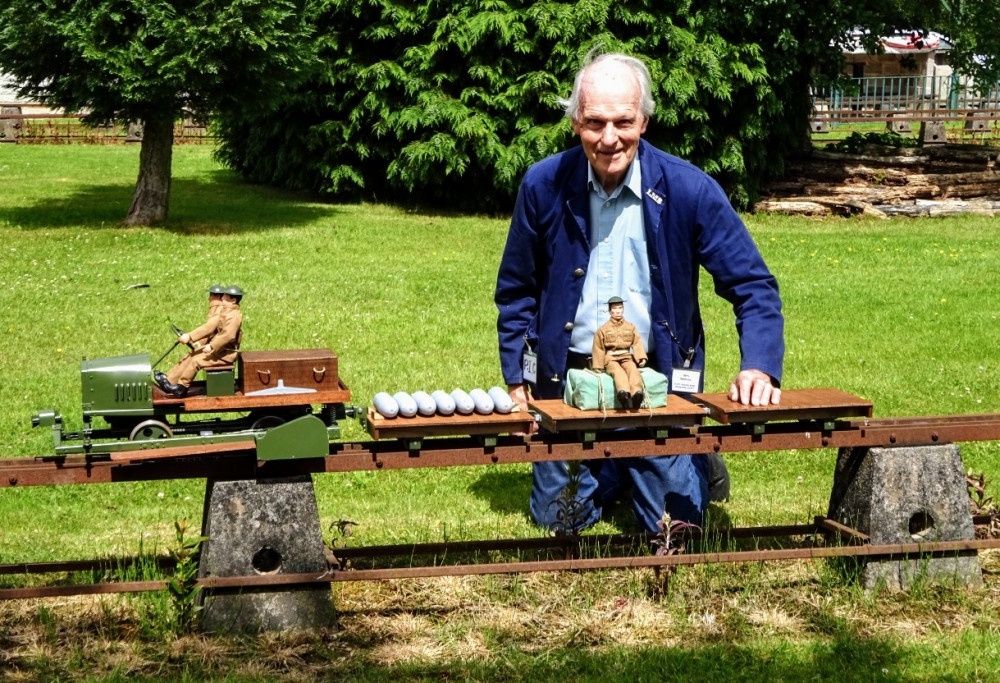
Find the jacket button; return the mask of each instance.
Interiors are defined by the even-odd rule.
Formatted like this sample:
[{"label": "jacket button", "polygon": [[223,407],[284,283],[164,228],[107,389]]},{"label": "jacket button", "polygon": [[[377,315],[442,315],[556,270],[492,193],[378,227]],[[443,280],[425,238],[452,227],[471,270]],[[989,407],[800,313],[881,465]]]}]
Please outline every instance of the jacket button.
[{"label": "jacket button", "polygon": [[564,330],[567,331],[571,331],[574,327],[574,323],[572,322],[567,322],[564,326]]},{"label": "jacket button", "polygon": [[578,268],[573,271],[573,275],[575,278],[579,278],[584,276],[585,272],[586,271],[582,268]]}]

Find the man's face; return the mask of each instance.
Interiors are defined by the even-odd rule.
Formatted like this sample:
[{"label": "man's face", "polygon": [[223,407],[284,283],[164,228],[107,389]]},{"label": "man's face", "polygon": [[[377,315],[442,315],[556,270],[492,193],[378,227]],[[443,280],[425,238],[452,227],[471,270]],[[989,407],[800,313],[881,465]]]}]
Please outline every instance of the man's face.
[{"label": "man's face", "polygon": [[214,304],[222,300],[223,295],[218,293],[210,293],[209,300],[210,305]]},{"label": "man's face", "polygon": [[615,303],[617,304],[612,304],[609,308],[610,315],[613,320],[620,320],[623,318],[624,310],[624,305],[619,303]]},{"label": "man's face", "polygon": [[648,119],[641,114],[639,86],[632,72],[622,65],[608,64],[593,68],[585,74],[580,91],[580,110],[572,125],[575,133],[579,136],[586,155],[597,177],[606,191],[610,193],[622,182],[637,151],[640,137],[646,130]]}]

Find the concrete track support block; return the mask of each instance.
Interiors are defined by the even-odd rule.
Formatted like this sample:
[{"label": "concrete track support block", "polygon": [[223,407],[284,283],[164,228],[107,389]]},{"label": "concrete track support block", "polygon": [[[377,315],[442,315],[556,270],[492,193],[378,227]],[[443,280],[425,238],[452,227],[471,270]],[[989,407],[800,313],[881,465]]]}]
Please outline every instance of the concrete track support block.
[{"label": "concrete track support block", "polygon": [[[962,460],[958,447],[954,445],[888,448],[843,448],[839,450],[828,516],[869,536],[873,545],[974,539],[974,532]],[[863,581],[867,590],[882,586],[895,590],[908,588],[917,580],[978,586],[983,583],[977,552],[964,551],[944,557],[924,557],[912,559],[864,560]]]},{"label": "concrete track support block", "polygon": [[[208,482],[202,534],[210,539],[203,544],[199,567],[199,577],[214,577],[304,573],[324,574],[327,567],[313,485],[310,475],[291,478]],[[336,614],[329,585],[299,588],[285,586],[216,590],[203,599],[202,630],[212,633],[255,633],[264,631],[311,630],[336,627]]]}]

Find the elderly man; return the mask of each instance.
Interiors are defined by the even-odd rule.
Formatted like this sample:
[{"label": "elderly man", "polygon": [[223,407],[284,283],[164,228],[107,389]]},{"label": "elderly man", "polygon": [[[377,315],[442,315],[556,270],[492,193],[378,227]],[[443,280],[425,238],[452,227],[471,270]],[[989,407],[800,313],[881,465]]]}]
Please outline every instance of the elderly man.
[{"label": "elderly man", "polygon": [[[732,304],[740,337],[741,367],[729,390],[731,399],[746,404],[778,403],[783,354],[783,319],[777,285],[743,224],[717,183],[696,167],[649,145],[642,138],[654,109],[648,70],[640,60],[621,54],[604,54],[593,59],[578,72],[571,97],[562,104],[582,145],[534,164],[522,181],[499,270],[495,294],[502,373],[514,402],[525,406],[529,390],[538,398],[560,397],[568,368],[587,367],[594,333],[608,318],[602,303],[617,293],[626,301],[653,367],[668,376],[672,393],[702,391],[705,345],[697,293],[700,267],[713,277],[716,292]],[[587,513],[584,525],[596,522],[619,479],[632,483],[633,509],[641,527],[652,532],[665,511],[675,519],[700,523],[708,503],[709,462],[703,455],[650,457],[587,463],[577,490]],[[550,527],[556,523],[556,501],[569,480],[565,462],[535,463],[530,508],[536,523]]]}]

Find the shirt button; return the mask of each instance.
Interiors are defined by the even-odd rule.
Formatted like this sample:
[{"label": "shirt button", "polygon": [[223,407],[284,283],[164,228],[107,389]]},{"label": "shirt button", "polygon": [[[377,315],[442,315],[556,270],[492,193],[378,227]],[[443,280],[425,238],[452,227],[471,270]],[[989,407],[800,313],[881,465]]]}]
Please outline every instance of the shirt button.
[{"label": "shirt button", "polygon": [[564,329],[567,331],[572,331],[574,324],[573,322],[568,322],[564,325]]},{"label": "shirt button", "polygon": [[582,268],[578,268],[573,271],[573,275],[575,278],[579,278],[585,275],[585,270]]}]

